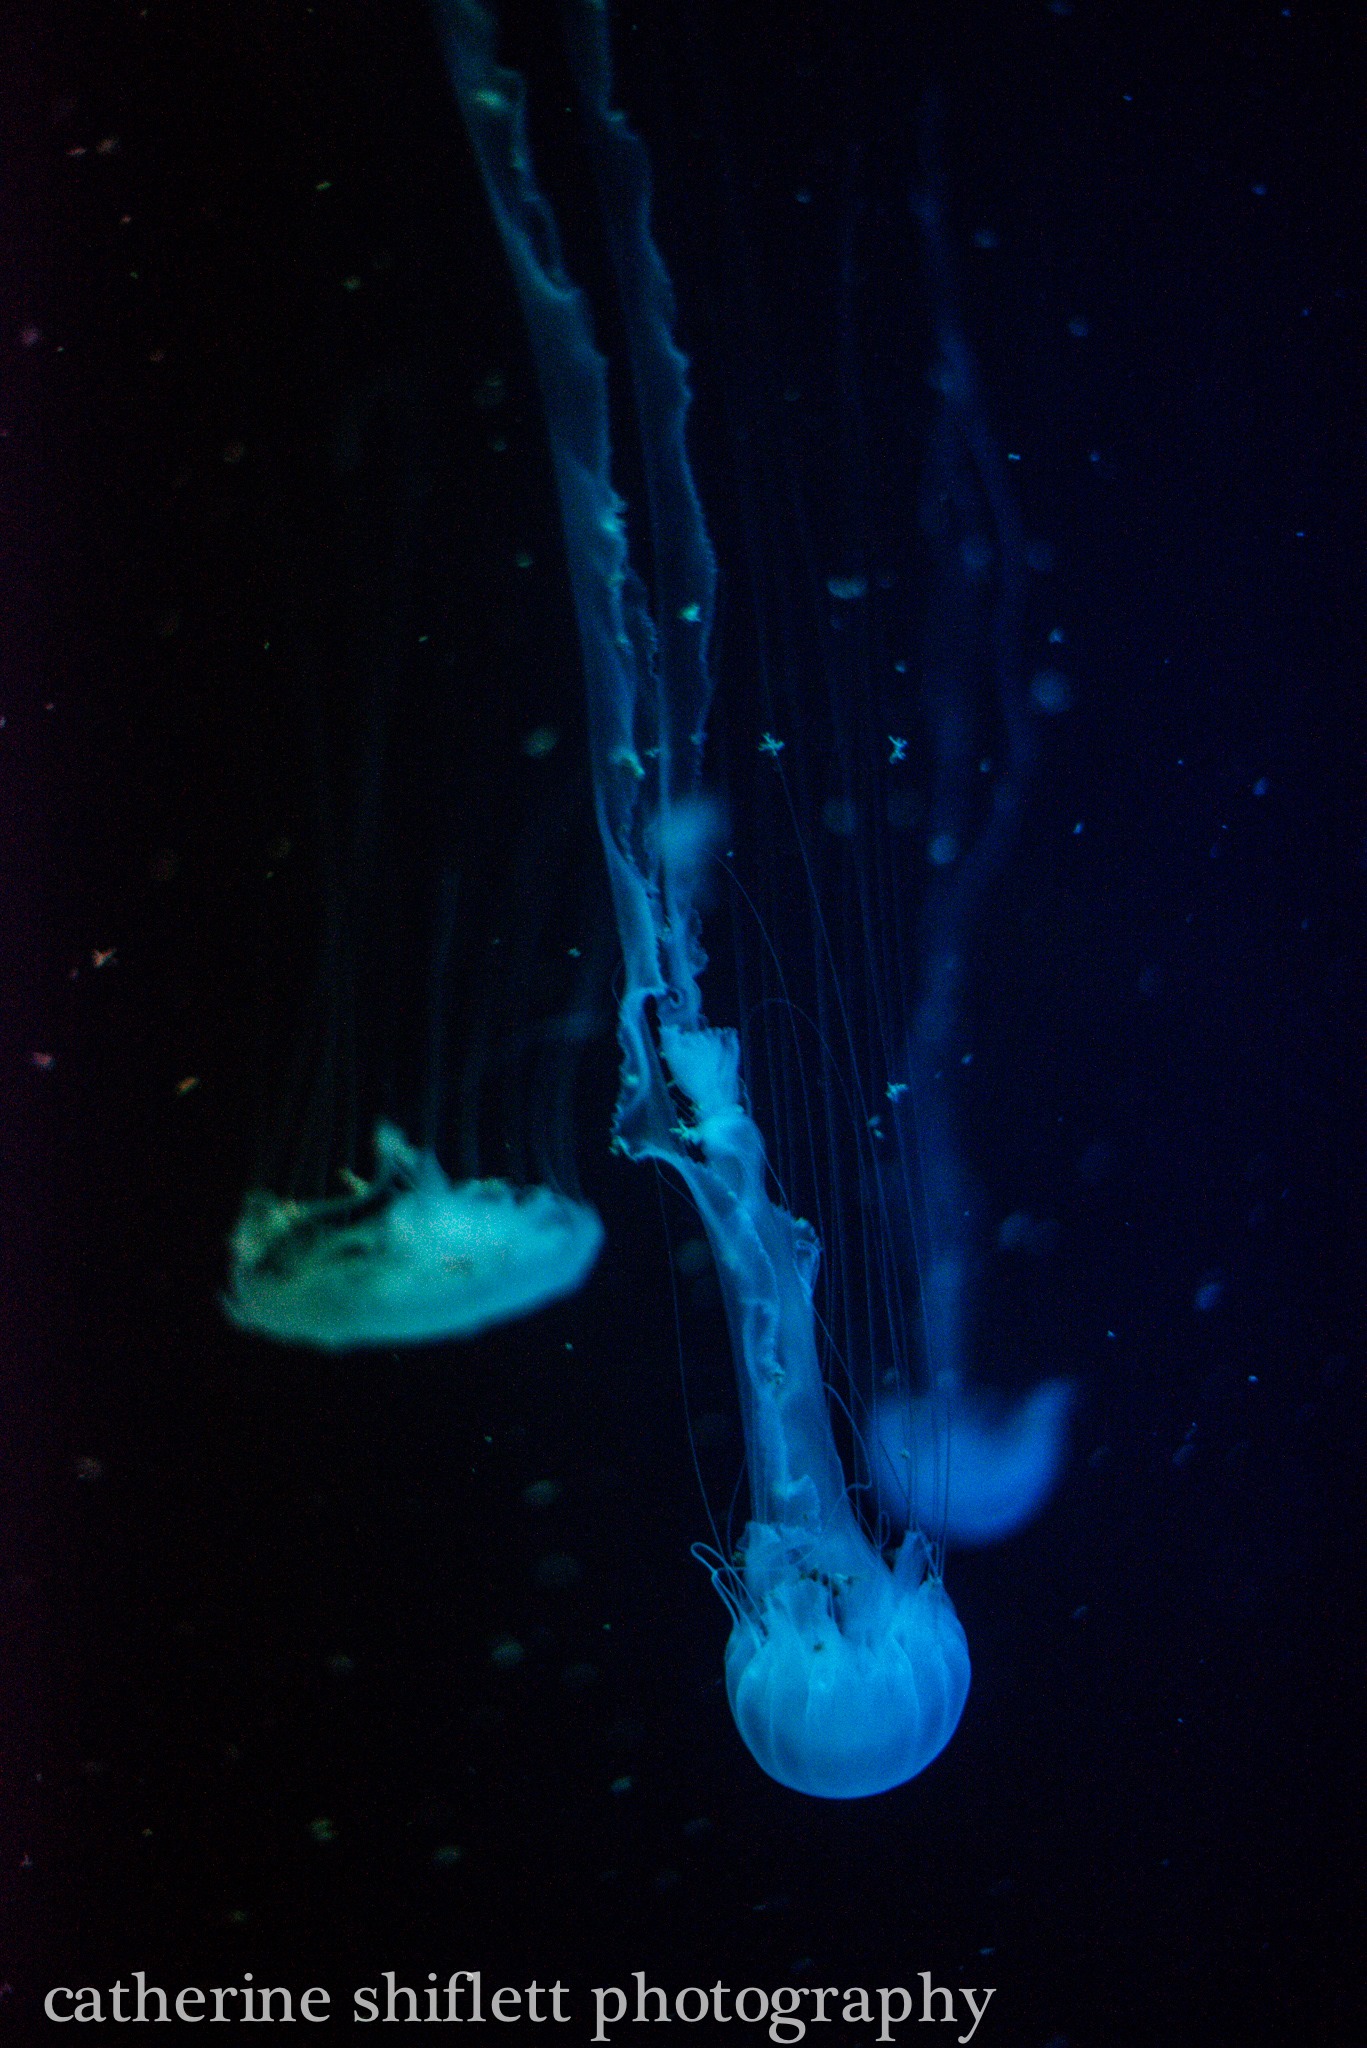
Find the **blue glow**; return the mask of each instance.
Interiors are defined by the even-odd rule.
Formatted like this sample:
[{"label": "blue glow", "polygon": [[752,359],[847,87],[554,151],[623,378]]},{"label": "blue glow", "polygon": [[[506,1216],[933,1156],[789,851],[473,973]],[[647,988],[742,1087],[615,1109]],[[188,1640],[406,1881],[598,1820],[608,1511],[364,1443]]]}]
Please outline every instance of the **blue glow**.
[{"label": "blue glow", "polygon": [[1004,1539],[1031,1522],[1053,1493],[1066,1460],[1068,1423],[1074,1393],[1070,1383],[1050,1379],[1013,1404],[973,1387],[915,1396],[902,1391],[877,1402],[869,1435],[874,1482],[879,1506],[894,1526],[904,1527],[931,1502],[941,1503],[935,1520],[950,1544],[985,1545]]}]

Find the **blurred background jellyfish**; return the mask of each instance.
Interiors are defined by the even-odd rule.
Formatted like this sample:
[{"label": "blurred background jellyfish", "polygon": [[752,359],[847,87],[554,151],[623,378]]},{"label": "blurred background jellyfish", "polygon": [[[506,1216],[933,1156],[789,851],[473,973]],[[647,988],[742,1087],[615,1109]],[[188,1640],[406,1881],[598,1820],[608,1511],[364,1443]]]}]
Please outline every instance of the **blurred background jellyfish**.
[{"label": "blurred background jellyfish", "polygon": [[[952,303],[932,184],[919,200],[937,314],[938,404],[921,517],[933,591],[921,663],[889,651],[856,506],[841,554],[795,603],[786,551],[766,545],[758,422],[748,414],[735,483],[754,616],[721,655],[724,676],[749,665],[759,685],[740,708],[720,695],[731,816],[702,787],[717,573],[685,446],[688,367],[674,340],[674,296],[650,229],[650,171],[643,147],[613,105],[604,11],[587,5],[567,10],[569,47],[627,353],[650,588],[629,557],[626,510],[612,483],[608,370],[533,171],[522,78],[496,64],[492,20],[470,0],[438,5],[459,102],[516,285],[545,403],[587,684],[593,788],[625,967],[617,1026],[623,1055],[615,1147],[672,1168],[696,1205],[714,1257],[739,1375],[751,1514],[739,1541],[702,1554],[733,1619],[725,1672],[735,1723],[758,1762],[783,1785],[829,1799],[868,1796],[904,1782],[929,1764],[953,1734],[969,1691],[969,1651],[941,1576],[946,1535],[985,1541],[1023,1523],[1047,1497],[1062,1464],[1068,1390],[1054,1381],[1015,1404],[967,1389],[968,1293],[976,1237],[947,1074],[962,1027],[963,954],[985,882],[1002,864],[1033,753],[1033,718],[1015,683],[1025,553],[985,435]],[[720,870],[736,877],[730,905],[740,1031],[709,1026],[701,1006],[703,884]],[[846,263],[839,319],[844,392],[856,389],[852,260]],[[930,794],[917,802],[907,769],[924,771]]]},{"label": "blurred background jellyfish", "polygon": [[[577,704],[538,660],[516,559],[502,560],[468,502],[460,451],[496,443],[503,389],[497,369],[461,389],[441,348],[441,304],[409,305],[392,294],[383,332],[352,329],[353,358],[319,379],[319,391],[348,393],[340,408],[293,421],[264,488],[274,553],[262,570],[277,598],[269,653],[277,707],[262,770],[271,804],[272,921],[260,943],[271,964],[257,1009],[261,1142],[251,1188],[232,1233],[224,1311],[236,1326],[277,1341],[331,1351],[465,1338],[571,1293],[591,1270],[603,1232],[575,1177],[574,1083],[585,1043],[608,1029],[606,934]],[[313,767],[302,793],[283,779],[301,753]]]},{"label": "blurred background jellyfish", "polygon": [[[928,1512],[953,1543],[987,1544],[1030,1522],[1052,1493],[1065,1461],[1072,1388],[1064,1379],[1048,1379],[1014,1400],[971,1380],[975,1310],[984,1277],[982,1199],[964,1152],[960,1090],[975,1053],[964,999],[972,981],[972,940],[1017,835],[1037,758],[1039,721],[1067,709],[1071,688],[1057,668],[1026,675],[1027,581],[1047,568],[1047,553],[1027,542],[1001,452],[990,429],[959,307],[941,184],[938,102],[932,97],[923,111],[920,179],[910,199],[923,255],[932,323],[932,414],[920,487],[919,520],[927,594],[917,669],[927,792],[918,828],[924,848],[918,916],[902,894],[904,864],[871,855],[871,868],[887,893],[864,896],[861,928],[917,931],[913,953],[872,993],[880,1041],[901,1067],[885,1088],[886,1118],[875,1121],[875,1169],[885,1210],[916,1247],[925,1389],[916,1394],[903,1374],[875,1402],[869,1429],[872,1482],[882,1511],[901,1526]],[[874,702],[865,677],[863,715],[905,730],[910,705]],[[865,784],[851,799],[851,816],[898,813]],[[902,769],[909,745],[890,735],[884,770]]]}]

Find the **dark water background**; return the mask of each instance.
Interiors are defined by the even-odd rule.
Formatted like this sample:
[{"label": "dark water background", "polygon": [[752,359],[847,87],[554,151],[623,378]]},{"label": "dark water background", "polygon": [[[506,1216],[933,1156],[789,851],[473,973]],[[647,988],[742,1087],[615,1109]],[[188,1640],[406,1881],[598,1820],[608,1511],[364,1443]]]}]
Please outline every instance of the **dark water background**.
[{"label": "dark water background", "polygon": [[[708,1530],[689,1449],[674,1311],[716,1513],[736,1457],[726,1342],[681,1202],[605,1152],[614,1074],[574,645],[539,411],[510,291],[421,8],[244,4],[33,10],[6,28],[0,454],[7,525],[4,721],[4,1796],[0,2024],[34,2025],[48,1983],[326,1983],[481,1967],[488,1981],[595,1983],[942,1983],[998,1986],[978,2039],[1003,2045],[1354,2042],[1363,2025],[1349,1942],[1359,1911],[1361,1368],[1361,45],[1352,8],[741,7],[616,15],[621,97],[646,137],[698,395],[693,444],[723,569],[716,749],[742,833],[751,760],[745,456],[789,436],[798,488],[760,539],[798,589],[848,562],[851,405],[873,444],[859,546],[911,561],[930,319],[905,203],[925,89],[938,79],[965,320],[1029,530],[1050,548],[1030,626],[1064,625],[1076,703],[1051,729],[1023,835],[976,941],[971,1005],[981,1034],[965,1129],[989,1213],[1045,1219],[1037,1258],[993,1262],[982,1343],[1022,1380],[1060,1370],[1081,1388],[1075,1459],[1055,1507],[1014,1543],[949,1564],[976,1671],[961,1732],[925,1778],[852,1807],[803,1802],[763,1779],[734,1736],[720,1680],[725,1618],[688,1551]],[[309,1074],[343,958],[321,939],[330,889],[351,903],[355,971],[325,1128],[420,1116],[440,876],[459,876],[447,1038],[480,1049],[480,1119],[446,1106],[492,1171],[572,1150],[610,1240],[581,1298],[458,1350],[329,1362],[246,1342],[216,1312],[224,1240],[246,1182],[310,1152]],[[523,7],[509,49],[533,73],[539,157],[580,276],[604,283],[550,7]],[[569,1069],[515,1031],[570,1009],[585,1021],[571,1127],[548,1104]],[[840,387],[840,265],[855,267],[868,382]],[[717,914],[714,1014],[739,998]],[[806,914],[798,889],[770,909],[779,942]]]}]

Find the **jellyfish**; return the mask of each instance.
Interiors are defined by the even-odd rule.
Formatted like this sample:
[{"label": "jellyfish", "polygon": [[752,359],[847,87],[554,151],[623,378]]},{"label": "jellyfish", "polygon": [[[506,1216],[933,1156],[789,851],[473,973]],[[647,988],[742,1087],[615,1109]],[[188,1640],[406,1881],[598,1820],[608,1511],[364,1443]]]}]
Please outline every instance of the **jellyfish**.
[{"label": "jellyfish", "polygon": [[731,1613],[725,1680],[734,1720],[753,1756],[778,1783],[813,1796],[844,1800],[881,1793],[920,1773],[949,1742],[963,1710],[971,1677],[966,1639],[942,1579],[938,1546],[916,1526],[888,1546],[861,1520],[833,1434],[816,1332],[817,1233],[770,1193],[765,1141],[746,1101],[737,1032],[709,1024],[702,1010],[698,893],[717,827],[700,778],[712,681],[707,657],[717,572],[683,440],[689,393],[685,362],[673,339],[673,294],[649,226],[650,172],[642,145],[613,106],[604,15],[588,7],[573,12],[568,33],[627,338],[652,545],[653,604],[628,557],[624,507],[612,483],[607,376],[584,299],[565,271],[555,219],[533,178],[521,78],[496,64],[492,20],[471,0],[443,0],[438,11],[456,94],[527,323],[548,423],[586,681],[595,801],[625,967],[618,1022],[622,1061],[614,1145],[630,1159],[657,1161],[677,1174],[697,1207],[715,1259],[738,1371],[750,1495],[750,1518],[734,1556],[710,1558],[713,1581]]},{"label": "jellyfish", "polygon": [[[856,540],[829,570],[805,648],[783,548],[763,549],[760,493],[741,465],[738,520],[756,602],[781,617],[786,663],[770,661],[763,623],[752,634],[763,719],[742,826],[760,863],[782,842],[788,863],[768,897],[809,907],[808,1005],[787,936],[762,927],[758,951],[769,986],[737,1030],[711,1025],[702,1008],[704,880],[729,864],[727,814],[703,782],[717,569],[687,452],[688,366],[674,339],[674,295],[650,226],[650,169],[644,148],[613,104],[605,10],[587,2],[567,8],[568,45],[616,288],[641,473],[650,589],[632,564],[625,507],[613,486],[607,367],[531,162],[521,78],[496,62],[494,24],[477,0],[437,0],[456,95],[521,305],[544,401],[587,688],[594,797],[623,958],[616,1150],[677,1175],[697,1209],[714,1258],[739,1378],[750,1514],[741,1540],[700,1552],[732,1617],[725,1678],[734,1719],[753,1756],[780,1783],[819,1797],[866,1797],[915,1777],[952,1737],[969,1690],[968,1646],[942,1579],[946,1543],[992,1543],[1020,1529],[1048,1502],[1065,1464],[1073,1387],[1055,1375],[1011,1396],[971,1372],[984,1226],[962,1134],[961,1079],[972,1058],[966,999],[971,948],[985,900],[1011,849],[1039,750],[1039,721],[1067,707],[1068,685],[1053,672],[1024,681],[1024,590],[1035,567],[987,420],[955,295],[940,189],[936,108],[928,102],[913,213],[922,240],[936,352],[919,521],[929,584],[919,661],[892,657],[880,591],[895,581]],[[841,390],[855,391],[853,242],[845,238],[837,298]],[[749,469],[761,467],[762,407],[744,411]],[[914,725],[923,724],[924,795],[907,786]],[[817,1046],[815,1087],[790,1052],[805,1029]],[[824,717],[791,674],[827,676]],[[867,442],[847,467],[851,504],[869,467]]]},{"label": "jellyfish", "polygon": [[229,1319],[240,1327],[285,1343],[332,1351],[462,1338],[528,1313],[578,1288],[592,1266],[603,1237],[596,1211],[545,1186],[518,1189],[501,1180],[450,1181],[431,1151],[419,1152],[395,1126],[381,1122],[374,1133],[375,1177],[344,1196],[300,1202],[259,1190],[249,1193],[231,1239],[231,1285],[222,1302]]},{"label": "jellyfish", "polygon": [[923,252],[936,351],[930,382],[936,400],[920,494],[920,527],[932,567],[918,681],[932,759],[924,829],[927,858],[918,923],[918,998],[901,1036],[901,1076],[890,1092],[907,1125],[897,1132],[897,1166],[885,1196],[889,1215],[903,1215],[917,1254],[926,1392],[913,1393],[905,1380],[874,1403],[868,1435],[874,1496],[895,1525],[904,1526],[932,1500],[937,1524],[952,1543],[985,1544],[1014,1533],[1034,1518],[1052,1495],[1066,1462],[1074,1389],[1066,1379],[1048,1378],[1014,1400],[972,1379],[974,1285],[982,1268],[980,1200],[960,1134],[959,1084],[973,1057],[964,1001],[970,945],[993,880],[1000,874],[1018,830],[1038,758],[1040,719],[1064,707],[1068,689],[1054,671],[1027,680],[1022,656],[1026,583],[1043,561],[1027,540],[987,415],[959,306],[944,217],[937,99],[932,94],[922,112],[920,173],[911,204]]},{"label": "jellyfish", "polygon": [[[602,1226],[574,1174],[574,1079],[582,1047],[608,1026],[602,895],[583,766],[565,759],[554,729],[524,721],[559,704],[538,686],[524,694],[451,690],[458,662],[474,663],[482,579],[452,577],[431,428],[444,400],[435,367],[391,347],[380,375],[349,399],[340,424],[324,414],[309,460],[330,464],[328,503],[308,506],[327,544],[283,564],[278,664],[289,667],[313,767],[313,813],[302,818],[289,905],[322,923],[313,987],[300,944],[301,1018],[293,1060],[259,1059],[268,1080],[258,1172],[231,1234],[223,1311],[237,1328],[274,1342],[332,1352],[463,1340],[567,1296],[586,1279],[602,1242]],[[300,524],[277,479],[270,504],[283,534]],[[476,801],[497,775],[500,807]]]}]

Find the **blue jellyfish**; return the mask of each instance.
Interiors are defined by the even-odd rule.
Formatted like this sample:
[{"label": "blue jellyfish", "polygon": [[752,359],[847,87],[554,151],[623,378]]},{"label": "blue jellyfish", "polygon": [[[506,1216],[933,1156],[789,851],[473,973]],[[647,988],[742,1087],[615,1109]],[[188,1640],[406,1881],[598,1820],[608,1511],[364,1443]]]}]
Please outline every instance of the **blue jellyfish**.
[{"label": "blue jellyfish", "polygon": [[[723,813],[702,782],[716,569],[685,447],[688,368],[673,339],[673,294],[650,228],[650,171],[643,147],[614,107],[604,12],[591,4],[569,9],[568,41],[622,314],[652,573],[650,597],[629,556],[625,508],[612,484],[607,371],[531,164],[521,78],[496,63],[492,21],[475,0],[441,0],[438,10],[459,102],[530,334],[548,423],[587,686],[595,800],[625,965],[618,1024],[623,1059],[614,1140],[620,1153],[671,1168],[693,1198],[714,1255],[739,1375],[750,1497],[749,1523],[731,1555],[707,1558],[732,1617],[725,1672],[734,1720],[757,1761],[782,1784],[822,1797],[868,1796],[915,1776],[949,1741],[968,1695],[969,1651],[941,1577],[945,1541],[989,1542],[1016,1530],[1044,1504],[1063,1466],[1071,1388],[1049,1379],[1015,1402],[970,1381],[971,1305],[979,1256],[978,1206],[959,1135],[954,1075],[963,1059],[965,954],[985,891],[1010,847],[1037,748],[1036,724],[1067,692],[1023,686],[1018,651],[1028,553],[984,418],[954,301],[931,149],[917,200],[937,335],[937,412],[922,487],[922,529],[932,571],[918,712],[929,724],[929,795],[915,817],[927,871],[914,877],[865,821],[891,818],[900,801],[887,779],[909,753],[903,716],[861,695],[837,631],[824,643],[839,794],[815,805],[787,774],[779,692],[764,691],[772,721],[755,750],[792,824],[815,930],[815,1024],[824,1069],[847,1061],[839,1091],[822,1084],[819,1139],[776,1079],[785,1055],[769,1042],[762,1063],[779,1132],[854,1196],[814,1188],[821,1237],[789,1200],[790,1157],[776,1178],[742,1069],[742,1038],[703,1015],[699,891],[723,858]],[[827,918],[808,821],[815,814],[848,845],[849,917]],[[867,569],[852,563],[825,583],[832,610],[853,615],[871,592]],[[832,1363],[862,1353],[879,1395],[842,1395]],[[822,1236],[838,1262],[817,1306]],[[798,1016],[780,963],[781,1010]],[[920,1353],[922,1392],[911,1392],[911,1354]]]},{"label": "blue jellyfish", "polygon": [[978,387],[976,368],[959,313],[944,221],[938,153],[938,107],[932,97],[922,116],[922,170],[912,200],[924,256],[937,353],[930,381],[937,400],[920,492],[920,527],[930,563],[931,589],[918,682],[931,756],[916,953],[918,992],[908,1023],[883,1021],[884,1043],[901,1045],[900,1078],[889,1088],[895,1172],[879,1167],[886,1213],[905,1216],[918,1268],[925,1392],[912,1392],[905,1380],[875,1400],[867,1434],[874,1491],[882,1511],[901,1527],[927,1511],[951,1542],[982,1545],[1013,1533],[1033,1518],[1053,1492],[1065,1463],[1074,1388],[1062,1378],[1047,1379],[1014,1402],[971,1379],[972,1311],[981,1272],[981,1204],[960,1136],[957,1089],[972,1055],[963,1002],[970,942],[990,888],[1015,840],[1038,755],[1040,719],[1066,708],[1069,687],[1056,670],[1040,671],[1027,681],[1023,659],[1026,578],[1039,563],[1027,541]]},{"label": "blue jellyfish", "polygon": [[702,750],[712,687],[707,655],[716,571],[685,449],[686,365],[672,338],[673,295],[649,228],[649,168],[642,146],[613,107],[603,14],[585,7],[570,18],[571,56],[582,98],[630,355],[652,543],[654,605],[628,559],[624,509],[612,485],[606,366],[595,345],[586,304],[564,269],[554,217],[533,179],[520,78],[495,63],[492,21],[472,0],[454,0],[438,9],[457,95],[524,311],[546,408],[586,679],[595,801],[626,968],[618,1028],[623,1056],[614,1143],[629,1158],[657,1160],[678,1174],[698,1208],[717,1266],[739,1373],[751,1515],[734,1559],[713,1559],[713,1578],[732,1615],[725,1679],[736,1724],[756,1759],[778,1782],[818,1797],[851,1798],[883,1792],[922,1771],[951,1738],[969,1690],[968,1646],[940,1574],[938,1548],[915,1527],[886,1551],[858,1515],[833,1434],[817,1339],[814,1294],[820,1252],[814,1230],[770,1195],[764,1141],[746,1102],[737,1033],[709,1025],[702,1013],[697,893],[716,841],[717,815],[701,787]]}]

